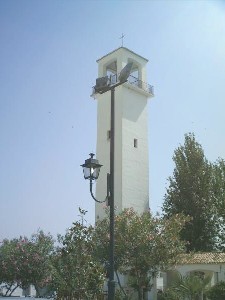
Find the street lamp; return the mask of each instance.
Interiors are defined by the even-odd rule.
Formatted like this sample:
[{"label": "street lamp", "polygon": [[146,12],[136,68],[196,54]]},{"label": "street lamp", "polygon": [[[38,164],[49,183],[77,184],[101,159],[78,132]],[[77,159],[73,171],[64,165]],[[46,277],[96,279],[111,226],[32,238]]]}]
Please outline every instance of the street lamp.
[{"label": "street lamp", "polygon": [[[81,165],[83,168],[84,177],[85,179],[89,179],[90,183],[90,193],[92,197],[96,202],[101,203],[102,203],[108,200],[109,196],[109,188],[107,188],[107,195],[105,199],[106,200],[101,201],[97,200],[94,195],[93,192],[92,185],[93,187],[93,181],[98,179],[100,171],[100,169],[102,166],[103,165],[99,164],[98,160],[93,158],[95,154],[91,153],[90,154],[90,158],[86,159],[84,164]],[[107,182],[108,182],[108,178],[109,174],[107,174]],[[108,183],[107,184],[108,187]]]},{"label": "street lamp", "polygon": [[85,160],[85,163],[82,165],[84,173],[84,178],[90,180],[90,191],[92,198],[96,201],[101,203],[107,200],[110,207],[110,227],[109,229],[110,233],[109,256],[109,270],[108,293],[108,300],[115,300],[115,291],[114,268],[114,163],[115,141],[115,88],[120,85],[126,82],[130,74],[132,67],[133,63],[130,62],[122,69],[115,84],[112,84],[108,76],[101,77],[96,79],[96,85],[94,88],[95,93],[103,94],[108,91],[111,91],[111,107],[110,142],[110,174],[107,174],[107,195],[105,200],[101,201],[97,200],[94,196],[92,190],[92,186],[93,180],[98,178],[101,166],[97,160],[93,159],[94,154],[93,156],[92,152],[89,159]]},{"label": "street lamp", "polygon": [[102,165],[100,164],[99,164],[98,160],[93,158],[94,156],[94,154],[92,153],[90,153],[90,158],[84,161],[86,162],[82,165],[81,165],[83,168],[84,178],[87,179],[94,180],[98,179],[100,171],[100,169]]}]

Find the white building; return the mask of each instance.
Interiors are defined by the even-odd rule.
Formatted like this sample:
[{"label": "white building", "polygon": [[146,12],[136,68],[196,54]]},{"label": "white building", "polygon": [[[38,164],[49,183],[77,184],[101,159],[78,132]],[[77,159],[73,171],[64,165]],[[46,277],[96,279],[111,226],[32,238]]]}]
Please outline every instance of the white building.
[{"label": "white building", "polygon": [[164,278],[164,288],[173,284],[177,271],[181,276],[185,276],[196,273],[200,274],[201,272],[204,277],[209,276],[210,280],[209,286],[213,286],[220,281],[225,281],[225,253],[218,253],[201,253],[183,254],[181,257],[180,263],[172,270],[166,272]]},{"label": "white building", "polygon": [[[98,78],[108,75],[112,82],[116,82],[117,75],[127,63],[132,62],[133,64],[131,72],[127,82],[115,88],[115,136],[114,195],[116,212],[121,212],[123,209],[133,207],[135,211],[141,213],[149,208],[149,162],[148,158],[149,154],[148,143],[148,122],[147,103],[148,98],[153,97],[153,87],[147,84],[146,65],[148,60],[128,49],[123,46],[117,49],[97,60],[98,66]],[[110,105],[111,93],[109,91],[103,94],[93,94],[97,101],[97,153],[96,157],[103,166],[100,175],[96,184],[96,198],[99,200],[104,200],[106,196],[107,186],[107,174],[110,170]],[[104,204],[96,203],[96,208],[95,212],[96,220],[101,219],[105,216]]]}]

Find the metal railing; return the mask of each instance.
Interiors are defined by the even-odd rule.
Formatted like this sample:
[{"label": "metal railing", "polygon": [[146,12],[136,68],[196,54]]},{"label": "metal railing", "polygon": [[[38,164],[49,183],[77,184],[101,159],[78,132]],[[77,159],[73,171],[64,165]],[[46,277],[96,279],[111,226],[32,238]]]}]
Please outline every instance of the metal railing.
[{"label": "metal railing", "polygon": [[140,80],[137,78],[131,75],[128,78],[128,82],[132,85],[136,86],[141,89],[153,95],[154,95],[154,90],[153,86]]},{"label": "metal railing", "polygon": [[[135,77],[131,75],[128,78],[127,82],[132,85],[137,87],[152,95],[154,95],[154,87],[151,85],[142,81]],[[117,83],[117,80],[118,74],[114,74],[116,75],[111,75],[107,78],[109,78],[109,85],[113,85]],[[95,88],[94,86],[93,89],[92,94],[94,94],[96,93]]]}]

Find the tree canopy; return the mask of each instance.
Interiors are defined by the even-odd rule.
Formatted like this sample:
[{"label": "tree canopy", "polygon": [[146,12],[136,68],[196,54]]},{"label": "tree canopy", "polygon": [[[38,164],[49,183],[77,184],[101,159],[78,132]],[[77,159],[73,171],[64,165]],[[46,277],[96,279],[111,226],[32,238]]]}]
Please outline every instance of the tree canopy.
[{"label": "tree canopy", "polygon": [[[11,240],[4,240],[0,248],[0,279],[7,289],[5,295],[9,295],[18,287],[26,288],[31,284],[35,286],[38,297],[40,288],[49,288],[58,298],[95,299],[102,296],[104,284],[107,280],[107,276],[109,256],[109,218],[107,217],[103,220],[98,222],[95,227],[86,224],[84,217],[85,211],[80,209],[82,219],[73,223],[64,236],[58,236],[58,245],[53,247],[52,237],[41,232],[34,234],[31,238],[23,237]],[[178,214],[166,219],[152,216],[150,212],[145,212],[140,215],[132,209],[127,209],[115,216],[115,268],[119,285],[125,297],[135,292],[138,294],[138,299],[143,299],[146,292],[152,288],[152,281],[160,270],[165,270],[176,263],[177,256],[184,251],[185,243],[180,240],[179,234],[188,218]],[[122,287],[118,273],[126,275],[126,282]]]},{"label": "tree canopy", "polygon": [[[138,292],[138,299],[143,299],[145,291],[151,290],[152,284],[152,279],[155,278],[159,270],[165,270],[170,266],[175,264],[178,253],[184,252],[184,243],[180,241],[179,234],[187,219],[180,215],[175,215],[166,220],[161,218],[153,217],[150,212],[146,212],[140,215],[132,209],[127,209],[115,217],[115,269],[121,274],[128,275],[128,286]],[[95,233],[96,255],[102,263],[107,266],[108,258],[108,247],[109,237],[108,233],[109,223],[108,217],[102,221],[97,223]]]},{"label": "tree canopy", "polygon": [[56,250],[55,254],[52,258],[52,287],[56,292],[56,293],[59,298],[79,299],[96,299],[97,296],[102,293],[105,276],[103,266],[94,258],[93,253],[95,246],[92,239],[94,228],[91,226],[87,226],[78,221],[73,223],[73,225],[64,236],[59,237],[60,246]]},{"label": "tree canopy", "polygon": [[180,213],[191,217],[191,221],[187,223],[181,233],[181,238],[187,242],[187,251],[210,251],[221,250],[223,247],[223,227],[224,219],[225,173],[224,160],[219,160],[214,164],[208,161],[205,156],[202,146],[197,142],[193,133],[185,134],[184,145],[180,145],[174,152],[173,160],[175,164],[173,175],[168,179],[169,183],[164,200],[163,209],[164,217],[168,218],[175,214]]},{"label": "tree canopy", "polygon": [[12,294],[12,293],[17,287],[26,288],[30,285],[34,285],[38,295],[39,291],[38,287],[39,288],[44,287],[48,283],[50,271],[50,255],[53,249],[53,240],[51,235],[45,235],[42,230],[37,233],[32,235],[30,239],[26,237],[21,237],[10,240],[4,239],[0,248],[0,283],[2,283],[6,290],[5,295],[8,296]]}]

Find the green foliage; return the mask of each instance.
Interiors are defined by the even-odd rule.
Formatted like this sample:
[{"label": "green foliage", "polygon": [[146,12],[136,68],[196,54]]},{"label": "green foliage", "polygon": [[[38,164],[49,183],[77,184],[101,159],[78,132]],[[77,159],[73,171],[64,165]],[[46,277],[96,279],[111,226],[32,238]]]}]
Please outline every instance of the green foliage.
[{"label": "green foliage", "polygon": [[[107,273],[109,246],[109,218],[104,219],[94,227],[85,225],[84,215],[86,211],[80,210],[81,216],[81,222],[75,222],[65,235],[58,238],[58,247],[54,248],[52,237],[40,231],[29,239],[25,237],[11,240],[4,240],[0,248],[0,282],[5,284],[8,290],[6,295],[10,295],[17,286],[25,288],[31,284],[35,286],[37,293],[43,288],[47,287],[54,291],[59,298],[96,299],[102,296],[103,286]],[[178,254],[183,252],[185,245],[179,238],[179,234],[188,218],[181,215],[175,215],[167,219],[153,217],[148,211],[139,216],[133,209],[127,209],[115,217],[115,268],[119,273],[127,275],[129,288],[125,290],[121,289],[116,298],[129,299],[135,292],[139,299],[144,299],[146,292],[152,288],[152,279],[157,276],[158,270],[165,270],[176,263]]]},{"label": "green foliage", "polygon": [[47,285],[50,279],[49,275],[50,269],[50,265],[49,260],[50,254],[53,249],[53,240],[51,235],[45,235],[41,230],[37,234],[33,234],[29,240],[27,237],[21,237],[18,239],[7,240],[6,238],[3,242],[0,248],[0,280],[6,288],[6,296],[11,295],[14,290],[18,287],[25,288],[32,284],[33,284],[38,292],[37,288],[43,287]]},{"label": "green foliage", "polygon": [[175,214],[180,213],[191,217],[191,221],[187,223],[181,233],[181,238],[187,242],[187,251],[211,251],[220,249],[221,243],[218,238],[222,232],[223,227],[217,206],[216,198],[221,203],[221,207],[224,206],[223,201],[225,193],[225,167],[221,175],[221,170],[222,162],[220,161],[216,166],[210,163],[205,157],[204,152],[201,146],[196,140],[194,134],[186,134],[184,145],[179,147],[175,150],[173,158],[175,165],[173,176],[169,178],[169,186],[166,193],[163,206],[164,216],[167,218]]},{"label": "green foliage", "polygon": [[105,276],[102,266],[93,258],[94,245],[92,237],[94,229],[91,225],[88,227],[79,222],[75,222],[65,235],[60,237],[59,240],[62,244],[62,246],[58,248],[55,254],[52,258],[52,287],[56,292],[58,297],[66,297],[78,299],[96,299],[96,297],[102,293],[103,285]]},{"label": "green foliage", "polygon": [[105,275],[102,265],[95,259],[93,254],[95,246],[93,240],[94,227],[83,225],[86,211],[79,209],[81,216],[81,222],[75,222],[65,235],[59,237],[59,246],[55,249],[51,235],[46,235],[41,231],[31,236],[31,238],[23,237],[10,240],[5,239],[0,246],[0,282],[6,289],[6,293],[2,296],[10,296],[17,287],[26,288],[30,285],[34,285],[38,296],[44,296],[43,292],[55,291],[59,297],[73,297],[77,299],[94,299],[103,292],[102,291]]},{"label": "green foliage", "polygon": [[183,300],[183,297],[181,296],[175,291],[173,289],[167,288],[167,290],[165,291],[158,291],[157,298],[157,300]]},{"label": "green foliage", "polygon": [[197,274],[191,274],[186,276],[182,276],[179,274],[177,274],[177,277],[172,286],[168,288],[161,296],[160,294],[161,300],[181,300],[185,299],[190,300],[197,300],[202,299],[202,297],[205,293],[207,289],[207,286],[210,282],[210,277],[202,277]]},{"label": "green foliage", "polygon": [[19,283],[17,279],[19,276],[19,270],[14,261],[15,256],[16,246],[18,241],[16,240],[8,241],[10,240],[4,239],[0,248],[0,284],[4,286],[6,289],[6,293],[2,295],[5,296],[11,295],[12,292],[18,287],[20,282]]},{"label": "green foliage", "polygon": [[219,228],[217,238],[217,248],[220,252],[225,250],[225,161],[222,159],[218,159],[214,165],[213,182],[213,197],[215,205],[214,206],[214,214],[218,216],[216,222],[217,220],[218,228]]},{"label": "green foliage", "polygon": [[[164,270],[175,263],[178,253],[184,252],[184,244],[180,241],[179,236],[180,231],[187,220],[182,216],[175,215],[170,219],[165,220],[158,218],[154,218],[149,212],[143,213],[141,216],[132,209],[125,210],[115,218],[115,267],[121,274],[128,275],[130,286],[137,291],[140,299],[142,299],[144,292],[151,289],[151,279],[156,276],[159,270]],[[109,229],[108,218],[96,224],[95,236],[96,252],[95,254],[101,262],[107,265],[108,261],[108,244],[109,242],[108,227]]]},{"label": "green foliage", "polygon": [[182,277],[181,275],[178,280],[174,283],[174,287],[173,288],[176,293],[184,298],[186,297],[191,300],[198,300],[205,290],[210,281],[210,277],[202,278],[196,275],[189,275]]},{"label": "green foliage", "polygon": [[209,289],[209,290],[206,294],[208,299],[211,300],[220,300],[225,299],[225,282],[220,282],[218,283]]}]

